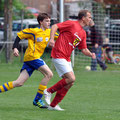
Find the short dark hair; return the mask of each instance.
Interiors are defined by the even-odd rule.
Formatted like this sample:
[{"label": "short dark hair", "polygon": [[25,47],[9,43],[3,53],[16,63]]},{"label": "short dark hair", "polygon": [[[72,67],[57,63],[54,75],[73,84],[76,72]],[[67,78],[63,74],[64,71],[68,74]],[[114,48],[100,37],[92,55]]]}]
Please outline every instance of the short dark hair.
[{"label": "short dark hair", "polygon": [[37,15],[37,20],[40,25],[40,21],[41,22],[45,19],[50,18],[50,16],[46,13],[39,13],[38,17]]},{"label": "short dark hair", "polygon": [[78,14],[78,20],[81,20],[82,18],[87,16],[87,13],[92,13],[88,10],[80,10]]}]

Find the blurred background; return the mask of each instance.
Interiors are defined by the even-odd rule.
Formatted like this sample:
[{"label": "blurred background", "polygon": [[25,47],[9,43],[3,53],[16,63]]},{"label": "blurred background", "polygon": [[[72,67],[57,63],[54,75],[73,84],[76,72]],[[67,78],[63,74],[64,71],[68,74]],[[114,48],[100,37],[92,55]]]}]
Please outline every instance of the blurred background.
[{"label": "blurred background", "polygon": [[[79,11],[83,9],[87,9],[91,11],[92,13],[93,19],[97,28],[98,32],[99,30],[99,35],[96,37],[101,37],[103,44],[108,44],[112,47],[114,62],[115,63],[111,62],[110,58],[108,57],[104,47],[103,47],[101,55],[102,60],[107,64],[108,68],[108,70],[115,71],[119,71],[120,69],[120,0],[0,0],[0,63],[9,63],[22,62],[23,60],[24,53],[27,47],[27,40],[21,41],[20,46],[20,55],[19,59],[14,58],[12,52],[12,46],[18,32],[23,29],[28,28],[33,28],[38,27],[38,24],[36,19],[37,15],[41,12],[46,12],[51,15],[51,25],[60,22],[67,20],[77,20],[77,16]],[[86,66],[90,66],[91,62],[91,58],[89,58],[85,56],[81,53],[81,51],[76,48],[73,52],[72,56],[71,56],[73,67],[76,69],[82,68],[83,70]],[[91,45],[90,34],[91,32],[89,28],[85,28],[87,35],[87,44],[89,49],[91,50],[92,46]],[[46,47],[45,55],[42,57],[46,57],[46,61],[51,63],[50,56],[51,49],[47,48]],[[99,66],[98,65],[98,70],[100,70]]]}]

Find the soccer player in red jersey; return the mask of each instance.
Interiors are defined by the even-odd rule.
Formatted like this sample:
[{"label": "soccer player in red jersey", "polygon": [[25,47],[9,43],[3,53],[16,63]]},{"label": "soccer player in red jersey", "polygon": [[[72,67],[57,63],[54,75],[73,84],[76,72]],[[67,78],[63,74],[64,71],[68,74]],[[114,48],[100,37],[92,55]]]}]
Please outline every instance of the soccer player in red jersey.
[{"label": "soccer player in red jersey", "polygon": [[[81,50],[84,55],[91,57],[94,59],[96,58],[95,54],[90,52],[87,48],[86,41],[86,33],[83,28],[83,27],[91,25],[92,19],[91,13],[87,10],[81,10],[78,15],[78,20],[74,21],[70,20],[60,23],[53,25],[51,29],[51,35],[49,43],[49,46],[52,47],[52,53],[51,51],[52,60],[57,71],[60,77],[62,77],[62,79],[56,83],[56,84],[49,88],[44,90],[45,99],[48,104],[51,105],[47,108],[50,110],[65,110],[61,108],[60,107],[58,104],[64,97],[75,81],[75,76],[72,68],[71,63],[70,57],[73,50],[77,47]],[[54,38],[54,37],[57,30],[59,30],[60,33],[58,38],[55,43]],[[53,93],[56,92],[56,95],[51,103],[50,102],[51,94]]]}]

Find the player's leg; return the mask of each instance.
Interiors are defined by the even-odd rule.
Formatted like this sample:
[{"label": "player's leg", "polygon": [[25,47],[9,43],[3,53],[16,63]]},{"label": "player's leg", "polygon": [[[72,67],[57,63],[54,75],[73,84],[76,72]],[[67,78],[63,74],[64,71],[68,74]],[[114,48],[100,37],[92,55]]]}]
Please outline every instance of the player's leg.
[{"label": "player's leg", "polygon": [[43,91],[47,88],[48,81],[50,80],[53,75],[52,71],[50,69],[42,59],[35,59],[37,60],[33,60],[32,63],[29,64],[35,69],[39,71],[43,74],[44,78],[42,79],[37,91],[37,93],[33,101],[33,105],[37,106],[41,108],[46,108],[45,104],[44,103],[41,99],[43,95]]},{"label": "player's leg", "polygon": [[73,72],[72,65],[71,67],[71,62],[67,62],[67,61],[63,59],[57,60],[59,59],[55,60],[53,59],[55,63],[54,64],[57,71],[60,77],[61,75],[63,79],[61,80],[51,87],[44,91],[45,95],[45,99],[48,104],[50,103],[51,92],[52,93],[53,93],[57,91],[56,95],[51,104],[50,105],[50,109],[51,107],[56,110],[61,110],[60,107],[59,108],[57,104],[63,99],[66,94],[68,90],[73,84],[75,80],[75,76]]},{"label": "player's leg", "polygon": [[44,77],[41,82],[38,88],[38,90],[33,102],[34,105],[38,106],[38,104],[40,108],[46,108],[45,104],[44,103],[41,99],[43,95],[43,91],[47,88],[47,85],[50,79],[52,78],[53,74],[49,67],[46,65],[44,65],[38,68],[40,69],[38,69],[44,76]]},{"label": "player's leg", "polygon": [[25,81],[29,78],[29,75],[27,71],[25,70],[23,70],[20,74],[18,78],[17,79],[17,80],[5,83],[4,84],[0,86],[0,93],[3,92],[5,92],[12,89],[16,87],[19,87],[23,85]]},{"label": "player's leg", "polygon": [[61,77],[63,78],[54,85],[48,89],[48,93],[49,92],[53,93],[59,90],[65,86],[69,84],[74,82],[75,80],[75,78],[72,67],[71,62],[69,62],[64,59],[52,59],[53,62],[57,72],[60,77]]},{"label": "player's leg", "polygon": [[102,69],[102,70],[106,70],[107,68],[106,64],[101,60],[101,56],[102,52],[101,47],[100,45],[97,49],[96,58],[97,58],[97,62]]},{"label": "player's leg", "polygon": [[51,110],[63,111],[65,109],[63,109],[58,105],[63,99],[66,95],[68,91],[71,87],[73,85],[70,85],[74,83],[72,83],[62,88],[61,90],[57,91],[57,92],[53,100],[50,105],[49,107],[48,105],[48,109]]},{"label": "player's leg", "polygon": [[[51,108],[58,110],[64,110],[59,107],[58,106],[58,105],[66,95],[69,89],[72,87],[73,83],[73,82],[69,84],[65,86],[61,89],[57,91],[55,96],[53,100],[50,105],[50,109],[53,109]],[[74,77],[75,79],[74,73],[72,72],[68,73],[67,73],[63,75],[63,78],[69,79],[70,77]],[[57,109],[56,107],[57,105]]]},{"label": "player's leg", "polygon": [[[63,79],[59,81],[51,87],[47,89],[44,90],[45,100],[48,105],[50,105],[51,94],[57,91],[59,91],[63,88],[65,87],[65,89],[69,89],[73,84],[73,82],[72,82],[68,84],[67,85],[65,81],[65,84],[63,80],[69,80],[67,79],[72,78],[72,76],[73,72],[69,72],[64,75],[68,76],[68,78],[63,78]],[[67,91],[69,90],[64,90]],[[74,78],[75,78],[75,77],[74,76]],[[70,87],[67,87],[68,86]]]},{"label": "player's leg", "polygon": [[29,77],[29,75],[27,71],[26,70],[25,68],[20,74],[18,78],[16,79],[18,80],[13,81],[13,87],[20,87],[26,82]]},{"label": "player's leg", "polygon": [[[57,91],[57,92],[53,100],[50,105],[51,106],[48,106],[49,111],[50,110],[56,110],[61,111],[65,110],[63,109],[57,104],[61,102],[61,101],[66,95],[68,91],[71,87],[70,83],[69,85],[66,86],[61,89],[62,90]],[[71,84],[72,84],[72,83],[71,82]]]},{"label": "player's leg", "polygon": [[66,77],[64,77],[59,81],[51,87],[50,88],[49,87],[47,91],[51,93],[53,93],[57,91],[70,84],[71,86],[73,82],[74,84],[75,78],[74,74],[71,70],[71,72],[68,72],[63,75]]}]

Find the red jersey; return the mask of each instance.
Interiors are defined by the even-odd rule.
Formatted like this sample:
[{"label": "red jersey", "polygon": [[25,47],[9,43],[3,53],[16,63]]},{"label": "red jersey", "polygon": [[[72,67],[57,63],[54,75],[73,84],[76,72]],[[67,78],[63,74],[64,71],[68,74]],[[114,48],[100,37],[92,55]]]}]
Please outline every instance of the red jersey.
[{"label": "red jersey", "polygon": [[79,23],[80,22],[76,21],[69,20],[61,23],[59,23],[57,25],[60,33],[58,38],[55,43],[55,45],[52,50],[51,54],[52,58],[58,58],[62,59],[63,58],[67,60],[68,61],[70,61],[70,57],[73,50],[78,46],[79,49],[83,49],[87,48],[86,41],[86,33]]}]

